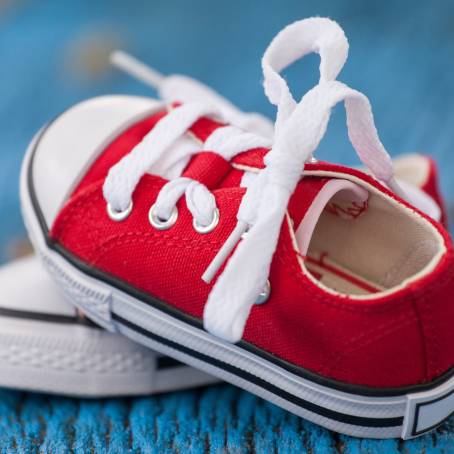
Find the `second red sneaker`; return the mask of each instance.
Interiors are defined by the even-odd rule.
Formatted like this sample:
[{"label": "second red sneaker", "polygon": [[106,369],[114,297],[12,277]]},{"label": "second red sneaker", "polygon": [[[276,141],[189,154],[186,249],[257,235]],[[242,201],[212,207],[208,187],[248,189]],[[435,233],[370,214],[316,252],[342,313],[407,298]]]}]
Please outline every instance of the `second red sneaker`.
[{"label": "second red sneaker", "polygon": [[[76,305],[102,326],[244,388],[314,422],[343,433],[367,437],[413,437],[432,429],[454,410],[454,351],[451,336],[454,319],[454,260],[451,240],[444,227],[415,207],[422,201],[400,181],[377,134],[367,97],[335,80],[346,58],[348,46],[342,30],[334,22],[319,18],[296,22],[279,33],[265,53],[262,63],[267,97],[278,107],[274,138],[246,131],[213,105],[195,101],[167,106],[145,98],[111,96],[89,100],[68,110],[40,132],[31,145],[23,165],[21,192],[24,217],[33,243],[55,279]],[[349,137],[368,172],[316,161],[313,155],[326,130],[332,106],[345,102]],[[321,54],[320,82],[297,103],[278,72],[312,50]]]}]

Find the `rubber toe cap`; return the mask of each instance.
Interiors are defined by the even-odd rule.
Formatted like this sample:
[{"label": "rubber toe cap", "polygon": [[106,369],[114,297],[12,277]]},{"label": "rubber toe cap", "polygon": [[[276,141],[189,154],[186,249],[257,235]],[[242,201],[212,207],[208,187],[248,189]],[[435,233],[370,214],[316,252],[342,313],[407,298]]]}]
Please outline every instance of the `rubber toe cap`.
[{"label": "rubber toe cap", "polygon": [[109,142],[127,127],[160,108],[161,102],[148,98],[129,96],[104,96],[91,99],[76,105],[68,110],[58,117],[44,129],[34,144],[35,149],[32,163],[33,185],[35,196],[49,229],[58,213],[80,179],[93,161]]}]

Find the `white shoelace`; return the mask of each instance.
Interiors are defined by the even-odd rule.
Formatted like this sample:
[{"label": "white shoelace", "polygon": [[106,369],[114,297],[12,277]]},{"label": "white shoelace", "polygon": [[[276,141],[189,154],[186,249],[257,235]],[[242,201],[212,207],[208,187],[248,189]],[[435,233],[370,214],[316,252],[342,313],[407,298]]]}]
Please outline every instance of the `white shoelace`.
[{"label": "white shoelace", "polygon": [[[271,263],[289,201],[301,177],[306,163],[313,155],[326,131],[332,108],[341,101],[345,103],[349,138],[359,157],[372,174],[399,195],[403,194],[394,177],[392,161],[379,139],[369,102],[366,96],[335,80],[346,60],[348,53],[348,42],[341,28],[332,20],[321,18],[312,18],[293,23],[281,31],[270,44],[262,59],[265,92],[271,103],[278,106],[272,147],[265,158],[266,166],[250,184],[244,196],[237,214],[237,226],[211,263],[202,278],[209,283],[236,246],[236,248],[210,294],[204,310],[204,327],[210,332],[231,342],[240,341],[251,309],[267,282]],[[195,100],[173,110],[125,157],[111,169],[104,185],[104,197],[114,211],[124,211],[130,207],[132,194],[141,177],[160,159],[167,148],[180,137],[198,119],[206,115],[216,115],[234,124],[217,130],[205,142],[205,149],[215,150],[228,159],[245,150],[270,145],[270,136],[246,132],[246,116],[210,90],[202,99],[202,93],[207,88],[198,83]],[[196,222],[203,226],[210,224],[216,209],[215,200],[209,189],[197,182],[181,177],[166,184],[161,191],[155,205],[155,212],[160,219],[169,219],[179,198],[185,194],[188,207]],[[319,83],[297,103],[279,72],[311,51],[318,53],[321,59]],[[162,91],[168,100],[187,100],[188,96],[180,91],[189,89],[184,84],[175,89],[175,78],[173,91],[179,98],[172,97],[170,92]],[[208,100],[206,104],[198,104],[199,99]],[[163,85],[163,78],[152,82]]]},{"label": "white shoelace", "polygon": [[[170,111],[140,143],[116,165],[111,168],[103,188],[104,197],[108,202],[110,210],[116,213],[130,212],[132,205],[132,194],[141,177],[151,169],[163,156],[170,146],[186,133],[189,128],[200,118],[210,115],[217,116],[230,125],[216,130],[204,144],[203,150],[215,150],[228,161],[243,150],[261,147],[270,147],[272,143],[270,136],[273,130],[272,123],[265,117],[259,114],[242,112],[225,99],[206,86],[188,77],[176,75],[166,77],[119,50],[112,55],[113,64],[157,89],[164,100],[168,103],[183,101],[183,105]],[[168,220],[174,211],[177,202],[184,194],[189,209],[196,223],[203,227],[211,224],[216,208],[214,197],[203,184],[188,178],[180,177],[167,183],[161,190],[154,207],[154,212],[158,220]],[[189,146],[177,157],[179,161],[195,153]]]},{"label": "white shoelace", "polygon": [[160,97],[168,103],[181,102],[185,104],[202,102],[207,105],[216,106],[222,118],[230,124],[238,127],[243,130],[251,132],[267,138],[272,138],[274,133],[274,125],[269,119],[262,115],[254,112],[244,112],[240,110],[228,100],[221,96],[209,87],[196,80],[186,76],[177,74],[165,76],[122,51],[115,51],[111,57],[112,64],[129,74],[156,89]]}]

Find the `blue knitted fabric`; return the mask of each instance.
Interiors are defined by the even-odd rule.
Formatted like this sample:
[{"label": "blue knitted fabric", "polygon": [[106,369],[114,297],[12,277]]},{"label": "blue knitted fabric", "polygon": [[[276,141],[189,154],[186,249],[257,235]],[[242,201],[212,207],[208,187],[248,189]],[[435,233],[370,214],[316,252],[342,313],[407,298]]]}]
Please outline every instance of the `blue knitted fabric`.
[{"label": "blue knitted fabric", "polygon": [[[17,185],[20,162],[29,140],[41,125],[75,102],[91,96],[109,93],[154,94],[146,88],[122,75],[107,69],[101,57],[108,48],[118,46],[125,48],[165,73],[183,73],[200,79],[223,93],[242,108],[274,115],[273,109],[265,99],[261,85],[260,58],[267,44],[277,31],[293,20],[314,15],[329,16],[341,22],[351,43],[350,59],[339,78],[370,96],[383,143],[394,154],[419,150],[431,153],[441,162],[443,189],[453,213],[454,201],[454,134],[452,125],[454,121],[454,2],[402,0],[398,2],[302,0],[241,1],[215,2],[206,0],[154,2],[127,2],[119,0],[30,2],[9,0],[0,2],[0,161],[0,260],[5,261],[10,255],[13,242],[25,236],[18,205]],[[81,400],[0,390],[0,451],[29,453],[142,452],[152,453],[181,452],[327,453],[331,452],[410,453],[454,452],[454,418],[447,422],[433,434],[409,442],[362,440],[333,434],[232,386],[220,385],[203,389],[135,399]],[[321,158],[354,164],[356,158],[347,140],[344,110],[338,107],[318,154]],[[289,82],[300,95],[317,81],[318,60],[312,55],[285,73]]]}]

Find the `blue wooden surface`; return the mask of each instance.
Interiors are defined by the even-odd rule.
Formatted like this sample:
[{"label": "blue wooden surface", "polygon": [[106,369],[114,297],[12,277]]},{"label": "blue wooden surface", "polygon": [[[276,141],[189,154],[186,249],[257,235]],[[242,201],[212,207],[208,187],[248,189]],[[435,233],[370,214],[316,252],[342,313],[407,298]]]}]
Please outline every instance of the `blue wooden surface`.
[{"label": "blue wooden surface", "polygon": [[[296,19],[313,15],[328,15],[342,23],[351,44],[350,59],[341,76],[342,80],[365,92],[371,99],[383,141],[392,154],[421,149],[430,153],[442,162],[443,190],[454,213],[454,157],[453,153],[454,89],[454,3],[445,1],[421,2],[402,0],[398,2],[305,0],[290,0],[213,2],[209,0],[128,2],[117,0],[78,1],[26,1],[2,0],[0,4],[0,203],[0,261],[7,258],[12,240],[25,236],[18,206],[17,181],[21,158],[31,136],[42,124],[78,100],[103,93],[148,93],[147,89],[104,66],[101,57],[109,47],[124,47],[165,72],[181,72],[198,78],[218,89],[242,107],[274,115],[261,89],[260,57],[269,40],[283,26]],[[257,398],[227,385],[151,398],[88,401],[0,391],[0,450],[7,452],[184,452],[274,452],[417,453],[454,452],[454,419],[448,422],[434,434],[410,442],[358,440],[332,434]],[[357,162],[345,134],[343,109],[337,108],[319,156],[347,163]],[[290,83],[299,94],[316,82],[317,58],[311,56],[286,73]]]}]

